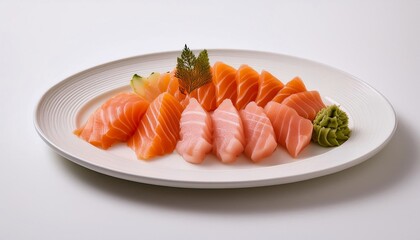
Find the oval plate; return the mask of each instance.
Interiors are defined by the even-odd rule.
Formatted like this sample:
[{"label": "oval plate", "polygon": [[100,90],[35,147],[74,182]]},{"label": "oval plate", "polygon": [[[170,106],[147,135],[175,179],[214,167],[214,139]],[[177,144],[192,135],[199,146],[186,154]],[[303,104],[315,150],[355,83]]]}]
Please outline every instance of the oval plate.
[{"label": "oval plate", "polygon": [[105,151],[94,147],[74,135],[72,131],[83,123],[93,111],[112,95],[122,91],[131,91],[128,85],[133,73],[147,76],[152,72],[162,72],[171,71],[176,65],[176,59],[181,52],[168,52],[145,55],[115,61],[85,70],[62,81],[47,91],[40,100],[36,108],[34,122],[36,129],[43,140],[59,154],[76,163],[98,172],[112,176],[138,182],[159,185],[190,188],[233,188],[263,186],[295,182],[330,174],[358,164],[372,156],[385,146],[396,130],[396,115],[389,102],[377,91],[362,81],[337,69],[315,62],[295,57],[273,53],[237,50],[208,50],[211,63],[222,61],[237,68],[242,64],[247,64],[259,71],[264,69],[277,76],[284,84],[295,76],[300,76],[309,90],[318,90],[326,102],[339,104],[349,115],[352,132],[351,138],[340,147],[332,148],[324,148],[312,143],[301,153],[297,159],[292,159],[283,149],[278,148],[272,156],[257,164],[252,163],[246,157],[240,156],[234,164],[223,164],[210,154],[201,165],[188,164],[175,152],[171,154],[148,161],[137,160],[132,150],[122,143],[116,145]]}]

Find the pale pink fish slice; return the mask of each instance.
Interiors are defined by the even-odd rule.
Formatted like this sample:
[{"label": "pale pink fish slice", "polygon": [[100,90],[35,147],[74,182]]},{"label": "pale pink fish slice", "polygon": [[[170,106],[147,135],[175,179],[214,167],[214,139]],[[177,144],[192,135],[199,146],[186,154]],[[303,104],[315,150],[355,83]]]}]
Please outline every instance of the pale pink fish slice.
[{"label": "pale pink fish slice", "polygon": [[244,128],[244,132],[245,136],[246,144],[244,152],[253,162],[258,162],[267,157],[271,155],[277,148],[277,144],[273,127],[269,119],[265,113],[263,108],[258,106],[255,102],[250,102],[244,109],[240,111],[240,114]]},{"label": "pale pink fish slice", "polygon": [[181,115],[180,126],[180,141],[178,141],[176,148],[177,152],[188,162],[197,164],[203,162],[206,156],[212,149],[212,123],[211,118],[208,112],[204,110],[202,106],[198,102],[195,98],[190,98],[187,106]]},{"label": "pale pink fish slice", "polygon": [[238,155],[240,155],[244,150],[245,142],[245,138],[243,130],[243,125],[240,117],[238,112],[230,99],[225,99],[212,114],[213,132],[213,152],[222,162],[226,163],[230,163],[235,161]]},{"label": "pale pink fish slice", "polygon": [[294,109],[289,107],[286,105],[271,101],[265,106],[264,110],[273,125],[274,131],[276,135],[277,143],[287,149],[287,150],[292,157],[296,158],[301,151],[307,146],[309,145],[311,139],[313,128],[312,122],[309,120],[300,116]]}]

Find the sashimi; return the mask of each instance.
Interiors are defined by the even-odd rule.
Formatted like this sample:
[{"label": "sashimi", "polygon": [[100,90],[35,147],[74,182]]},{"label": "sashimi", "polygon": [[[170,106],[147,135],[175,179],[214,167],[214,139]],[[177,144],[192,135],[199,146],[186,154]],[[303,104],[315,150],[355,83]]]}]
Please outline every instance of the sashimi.
[{"label": "sashimi", "polygon": [[300,92],[307,91],[306,87],[302,80],[298,77],[295,77],[287,83],[286,84],[277,94],[277,95],[271,100],[279,103],[282,103],[282,101],[291,95]]},{"label": "sashimi", "polygon": [[287,150],[292,157],[296,158],[301,151],[307,146],[309,145],[312,135],[313,126],[311,121],[300,116],[298,114],[294,109],[282,104],[272,101],[266,105],[264,109],[273,126],[277,139],[277,143],[287,149]]},{"label": "sashimi", "polygon": [[236,69],[224,63],[219,61],[214,64],[213,69],[213,74],[212,80],[215,86],[216,98],[217,96],[216,102],[217,107],[226,99],[230,99],[234,103],[236,103],[237,95],[236,73]]},{"label": "sashimi", "polygon": [[255,100],[257,96],[259,83],[258,82],[259,78],[259,74],[254,69],[249,66],[244,64],[239,67],[236,74],[237,93],[236,108],[239,110],[243,108],[250,102]]},{"label": "sashimi", "polygon": [[165,91],[157,97],[150,105],[143,117],[141,119],[140,123],[133,136],[128,140],[128,144],[135,152],[137,158],[146,160],[154,157],[164,155],[173,151],[179,138],[179,125],[181,114],[183,110],[182,106],[175,97]]},{"label": "sashimi", "polygon": [[[152,72],[149,76],[144,77],[134,74],[130,82],[133,93],[121,93],[108,100],[92,114],[84,125],[74,131],[74,134],[95,146],[106,149],[117,142],[126,141],[128,146],[133,149],[137,158],[146,160],[173,152],[175,149],[186,161],[197,164],[202,162],[211,150],[222,163],[232,163],[243,153],[254,162],[258,162],[271,155],[279,145],[285,148],[293,158],[297,157],[312,140],[323,146],[336,146],[347,140],[351,132],[347,125],[349,119],[335,108],[327,110],[318,91],[308,91],[304,83],[298,76],[284,84],[268,71],[256,72],[250,65],[234,63],[235,68],[221,61],[215,62],[211,67],[208,53],[205,48],[196,55],[186,44],[176,61],[176,67],[171,71],[163,73]],[[147,71],[147,67],[140,71]]]},{"label": "sashimi", "polygon": [[244,129],[246,144],[244,152],[252,161],[256,162],[260,161],[264,158],[269,156],[273,153],[277,146],[275,135],[273,128],[269,119],[266,115],[263,108],[258,106],[255,102],[250,102],[245,108],[240,111],[240,114]]},{"label": "sashimi", "polygon": [[201,105],[206,111],[211,111],[215,110],[217,106],[216,103],[216,90],[214,85],[212,81],[192,91],[188,96],[190,98],[195,98]]},{"label": "sashimi", "polygon": [[312,121],[315,119],[316,115],[321,109],[325,107],[325,104],[324,104],[318,91],[305,91],[299,93],[293,94],[285,99],[282,103],[296,110],[296,111],[299,115]]},{"label": "sashimi", "polygon": [[225,163],[230,163],[235,161],[238,155],[239,155],[243,152],[245,144],[245,138],[241,119],[237,110],[230,99],[225,99],[212,114],[213,134],[213,151],[220,160]]},{"label": "sashimi", "polygon": [[258,93],[255,101],[258,106],[265,107],[266,104],[273,99],[276,95],[284,86],[284,84],[278,79],[270,73],[264,70],[260,74],[259,78],[258,83],[259,81]]},{"label": "sashimi", "polygon": [[75,130],[74,133],[81,138],[95,146],[103,149],[107,149],[113,144],[120,141],[126,141],[135,131],[143,115],[146,111],[149,104],[147,101],[133,93],[120,93],[109,99],[90,116],[85,125]]},{"label": "sashimi", "polygon": [[180,139],[176,146],[177,152],[187,161],[193,163],[201,163],[204,159],[207,153],[209,153],[212,149],[212,123],[210,115],[207,111],[205,111],[195,98],[191,98],[187,106],[181,115],[180,126]]},{"label": "sashimi", "polygon": [[169,83],[167,87],[167,92],[169,92],[171,94],[180,102],[185,99],[186,95],[186,94],[181,92],[179,86],[179,79],[175,76],[176,70],[175,68],[174,70],[170,72],[170,79]]}]

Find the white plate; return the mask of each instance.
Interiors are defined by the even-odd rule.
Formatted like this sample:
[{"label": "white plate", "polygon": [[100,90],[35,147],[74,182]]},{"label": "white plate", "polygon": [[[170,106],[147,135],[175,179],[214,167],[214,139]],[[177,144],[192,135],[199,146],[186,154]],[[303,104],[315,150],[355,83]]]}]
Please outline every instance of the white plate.
[{"label": "white plate", "polygon": [[176,153],[149,161],[137,160],[133,152],[125,144],[119,144],[106,151],[96,148],[75,136],[72,131],[86,120],[89,114],[109,97],[121,91],[129,90],[129,81],[134,73],[145,75],[155,72],[165,72],[174,69],[179,52],[169,52],[145,55],[120,60],[98,66],[69,77],[48,90],[40,100],[36,108],[34,121],[36,129],[45,142],[61,155],[76,163],[93,170],[116,177],[149,184],[193,188],[230,188],[263,186],[295,182],[329,174],[351,167],[371,157],[386,145],[396,129],[396,116],[390,103],[377,91],[363,82],[348,74],[328,66],[304,59],[272,53],[236,50],[208,50],[211,63],[220,60],[235,67],[245,63],[260,71],[264,69],[272,73],[285,83],[295,76],[300,76],[309,90],[318,90],[326,101],[337,103],[349,114],[352,131],[352,137],[340,147],[332,148],[323,148],[312,143],[295,160],[280,148],[270,157],[259,164],[252,163],[242,155],[236,163],[227,165],[218,161],[213,155],[209,155],[201,165],[194,165],[186,162]]}]

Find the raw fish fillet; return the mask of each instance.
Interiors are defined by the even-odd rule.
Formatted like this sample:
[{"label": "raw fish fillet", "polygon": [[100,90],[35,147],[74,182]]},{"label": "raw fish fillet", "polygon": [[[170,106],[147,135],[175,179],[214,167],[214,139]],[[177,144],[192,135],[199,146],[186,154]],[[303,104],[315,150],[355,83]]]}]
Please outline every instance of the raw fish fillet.
[{"label": "raw fish fillet", "polygon": [[215,110],[217,106],[216,103],[216,90],[214,85],[212,81],[192,91],[188,96],[190,98],[195,98],[201,105],[205,110],[210,112],[211,111]]},{"label": "raw fish fillet", "polygon": [[243,109],[248,103],[255,100],[257,96],[259,83],[258,82],[259,78],[259,74],[254,69],[249,66],[244,64],[240,66],[236,73],[237,93],[236,108],[239,110]]},{"label": "raw fish fillet", "polygon": [[213,152],[222,162],[226,163],[230,163],[235,161],[238,155],[239,155],[243,152],[245,144],[245,138],[241,119],[237,110],[230,99],[225,99],[212,114],[213,134]]},{"label": "raw fish fillet", "polygon": [[272,101],[268,103],[264,109],[273,126],[276,136],[278,144],[286,148],[289,153],[292,157],[296,158],[301,151],[307,146],[309,145],[312,136],[313,126],[311,121],[300,116],[298,114],[294,109],[282,104]]},{"label": "raw fish fillet", "polygon": [[172,95],[170,93],[164,92],[157,97],[151,104],[142,118],[140,123],[133,136],[128,141],[128,146],[132,148],[139,159],[149,159],[157,156],[161,156],[173,152],[179,139],[179,127],[180,119],[183,108],[176,98]]},{"label": "raw fish fillet", "polygon": [[175,69],[169,73],[170,77],[170,79],[167,88],[167,92],[169,92],[171,94],[180,102],[185,99],[186,95],[186,94],[181,92],[179,86],[179,80],[176,76],[175,78],[176,69]]},{"label": "raw fish fillet", "polygon": [[236,73],[236,69],[222,62],[216,62],[213,67],[213,71],[212,73],[213,78],[212,80],[215,86],[216,97],[216,105],[218,106],[226,99],[230,99],[234,103],[236,103],[237,95]]},{"label": "raw fish fillet", "polygon": [[272,100],[273,101],[280,103],[282,103],[282,101],[291,95],[300,92],[307,91],[306,87],[303,82],[299,77],[295,77],[286,84],[277,94]]},{"label": "raw fish fillet", "polygon": [[284,86],[284,84],[270,73],[264,70],[260,74],[258,82],[259,81],[258,93],[255,102],[256,102],[258,106],[265,107],[266,104],[273,99],[276,95]]},{"label": "raw fish fillet", "polygon": [[318,91],[305,91],[299,93],[293,94],[285,99],[282,103],[283,104],[288,106],[296,110],[297,113],[301,116],[312,121],[315,119],[316,115],[321,109],[325,107],[325,105],[322,100]]},{"label": "raw fish fillet", "polygon": [[85,124],[81,127],[75,130],[74,133],[81,138],[95,146],[104,149],[106,149],[116,142],[125,141],[134,133],[143,115],[146,111],[149,104],[147,101],[133,93],[120,93],[109,99],[91,115]]},{"label": "raw fish fillet", "polygon": [[189,103],[181,115],[180,126],[180,141],[176,144],[176,149],[181,156],[187,161],[193,163],[201,163],[204,159],[207,153],[209,153],[212,149],[212,123],[210,115],[207,111],[205,111],[195,98],[190,98]]},{"label": "raw fish fillet", "polygon": [[277,147],[274,130],[269,119],[266,115],[263,108],[258,106],[255,102],[250,102],[245,108],[240,111],[240,114],[244,128],[244,132],[245,136],[246,144],[244,152],[252,161],[257,162],[269,156],[274,152]]}]

